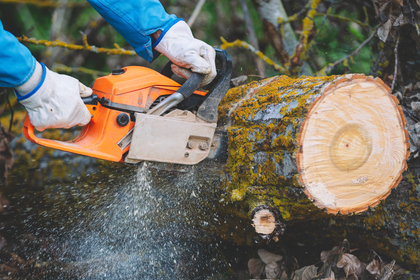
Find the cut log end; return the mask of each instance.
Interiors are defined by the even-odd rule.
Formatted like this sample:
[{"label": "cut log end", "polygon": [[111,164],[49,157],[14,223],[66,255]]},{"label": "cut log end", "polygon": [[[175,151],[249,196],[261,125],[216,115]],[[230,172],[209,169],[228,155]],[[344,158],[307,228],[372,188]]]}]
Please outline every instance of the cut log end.
[{"label": "cut log end", "polygon": [[301,127],[298,143],[300,148],[297,154],[297,160],[300,182],[305,188],[305,192],[315,203],[319,208],[326,208],[328,212],[346,214],[365,211],[370,207],[375,206],[389,195],[391,189],[397,186],[401,178],[401,174],[406,168],[406,162],[409,147],[404,117],[398,105],[398,101],[391,95],[388,87],[384,85],[382,81],[369,78],[362,75],[353,75],[337,81],[325,89],[322,96],[317,99],[310,108],[307,117]]},{"label": "cut log end", "polygon": [[256,232],[264,239],[269,240],[273,240],[278,241],[277,236],[284,233],[285,228],[285,224],[281,220],[280,214],[277,210],[266,205],[262,205],[264,206],[259,206],[254,209],[251,215],[252,223],[254,227]]},{"label": "cut log end", "polygon": [[271,234],[274,230],[276,225],[275,222],[275,218],[273,214],[269,210],[265,209],[258,211],[254,216],[253,220],[253,224],[257,233],[264,234]]}]

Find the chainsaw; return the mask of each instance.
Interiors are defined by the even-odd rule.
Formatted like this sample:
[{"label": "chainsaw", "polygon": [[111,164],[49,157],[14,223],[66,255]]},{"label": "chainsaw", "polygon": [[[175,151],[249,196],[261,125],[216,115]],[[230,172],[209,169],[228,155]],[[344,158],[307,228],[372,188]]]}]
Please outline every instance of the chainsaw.
[{"label": "chainsaw", "polygon": [[194,73],[182,86],[172,79],[171,63],[166,64],[160,73],[148,68],[139,66],[130,66],[115,70],[109,75],[96,79],[92,88],[93,94],[89,97],[82,99],[92,115],[91,121],[84,127],[76,138],[70,141],[63,141],[41,138],[36,135],[34,129],[27,114],[23,131],[26,138],[32,142],[44,146],[77,154],[115,162],[138,163],[142,161],[149,161],[190,165],[197,164],[208,156],[217,124],[217,107],[229,88],[232,68],[232,60],[226,51],[216,49],[216,55],[217,75],[213,81],[202,90],[197,90],[203,79],[203,74]]}]

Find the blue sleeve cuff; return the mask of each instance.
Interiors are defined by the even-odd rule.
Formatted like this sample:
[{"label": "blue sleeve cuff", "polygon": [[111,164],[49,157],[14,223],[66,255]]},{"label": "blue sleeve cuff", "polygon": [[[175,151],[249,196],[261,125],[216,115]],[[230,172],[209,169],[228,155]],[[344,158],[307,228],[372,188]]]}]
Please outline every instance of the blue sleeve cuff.
[{"label": "blue sleeve cuff", "polygon": [[17,101],[19,102],[28,98],[35,94],[40,88],[43,84],[45,80],[46,76],[46,66],[42,63],[40,63],[42,67],[43,71],[42,75],[41,80],[37,86],[30,92],[27,94],[23,96],[20,96],[15,90],[15,93],[17,97]]},{"label": "blue sleeve cuff", "polygon": [[165,27],[165,28],[162,32],[158,39],[153,44],[153,48],[154,48],[159,44],[162,39],[172,26],[179,22],[179,21],[183,21],[183,19],[181,18],[177,18],[177,19],[173,21]]},{"label": "blue sleeve cuff", "polygon": [[185,21],[181,18],[178,18],[174,20],[169,24],[165,27],[158,39],[154,42],[153,43],[152,48],[153,46],[153,60],[160,56],[160,53],[154,49],[159,44],[162,39],[172,26],[179,22],[180,21]]}]

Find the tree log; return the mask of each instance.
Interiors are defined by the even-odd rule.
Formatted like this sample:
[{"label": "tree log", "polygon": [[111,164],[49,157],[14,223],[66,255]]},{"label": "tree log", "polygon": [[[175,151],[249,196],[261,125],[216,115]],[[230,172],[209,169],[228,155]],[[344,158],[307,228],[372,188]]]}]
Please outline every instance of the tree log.
[{"label": "tree log", "polygon": [[[251,214],[257,209],[269,209],[281,231],[264,236],[269,239],[276,237],[278,232],[283,232],[282,223],[287,224],[287,229],[280,241],[302,243],[297,238],[305,234],[318,243],[340,241],[348,228],[358,233],[365,246],[386,254],[412,269],[418,268],[420,240],[416,225],[420,220],[416,214],[420,204],[418,186],[420,182],[419,160],[415,158],[420,129],[416,132],[416,125],[409,111],[404,111],[407,122],[413,156],[400,184],[383,203],[358,215],[342,216],[328,213],[361,211],[378,203],[398,182],[399,175],[404,171],[408,145],[406,135],[403,129],[404,119],[395,100],[380,80],[360,75],[348,75],[318,78],[308,77],[293,79],[284,76],[272,78],[231,89],[220,104],[218,129],[211,158],[195,166],[180,166],[159,164],[147,164],[150,171],[147,189],[164,195],[165,200],[176,200],[179,206],[189,213],[186,228],[193,225],[206,232],[215,233],[224,240],[232,240],[238,244],[251,244],[253,232],[249,229],[253,219],[258,222]],[[93,217],[87,216],[101,208],[99,201],[112,198],[120,181],[130,180],[128,175],[136,172],[137,167],[128,166],[122,171],[113,164],[80,161],[81,156],[65,159],[63,154],[54,151],[42,153],[40,148],[28,153],[26,141],[16,140],[16,162],[24,166],[12,170],[7,195],[15,206],[16,196],[24,194],[23,189],[33,186],[47,198],[46,202],[52,203],[51,213],[45,217],[45,206],[32,195],[30,203],[21,203],[24,211],[28,208],[41,212],[38,217],[59,228],[65,224],[67,229],[80,222],[80,212],[73,209],[83,209],[83,227],[88,228]],[[367,159],[362,163],[349,152],[346,143],[359,155],[374,154],[377,145],[382,145],[387,141],[398,148],[384,148],[384,151],[394,151],[401,154],[393,155],[387,160],[401,160],[399,164],[386,164],[379,169],[390,168],[388,176],[395,176],[394,180],[386,181],[388,190],[380,188],[374,190],[375,198],[360,201],[350,208],[340,196],[333,208],[331,201],[319,197],[315,187],[306,185],[309,168],[304,164],[307,159],[315,164],[324,164],[328,160],[334,162],[327,172],[339,172],[347,165],[364,168],[364,164],[373,164]],[[311,124],[317,114],[330,111],[322,106],[327,101],[326,96],[340,96],[340,90],[349,87],[369,88],[363,91],[365,98],[356,98],[356,93],[351,93],[353,100],[346,100],[341,110],[352,113],[347,116],[350,127],[341,121],[330,125],[336,128],[329,139],[334,145],[326,152],[330,159],[321,160],[316,156],[306,158],[306,140],[313,140]],[[380,118],[379,126],[388,127],[389,113],[399,126],[374,132],[375,127],[366,121],[369,115],[365,113],[365,118],[360,118],[362,109],[351,108],[358,104],[369,112],[374,109],[374,114],[380,114],[378,107],[386,108],[387,118]],[[172,209],[169,205],[154,222],[164,225],[172,223],[179,213],[175,211],[170,215],[162,215]],[[357,191],[368,189],[373,186],[368,184],[363,175],[356,174],[350,181],[350,186],[363,186]],[[324,188],[331,192],[342,190],[346,193],[350,188]],[[385,142],[380,133],[393,132]],[[83,164],[96,169],[87,172],[83,171]],[[59,157],[52,161],[44,159],[54,155]],[[101,223],[105,225],[113,222],[104,218]],[[376,173],[373,167],[362,171]],[[349,135],[354,136],[353,141],[347,141]],[[374,94],[383,91],[383,97]],[[211,217],[217,213],[215,222]],[[307,142],[318,149],[315,143]],[[138,201],[148,198],[143,195]],[[133,190],[133,198],[138,193]],[[80,171],[80,177],[74,173]],[[309,198],[314,199],[316,206]]]},{"label": "tree log", "polygon": [[250,204],[251,209],[262,203],[266,196],[268,201],[264,204],[278,209],[282,205],[280,189],[291,196],[291,186],[305,188],[305,193],[321,208],[326,208],[328,212],[346,214],[364,211],[376,205],[390,194],[390,190],[398,184],[405,169],[409,146],[404,117],[395,97],[390,95],[389,88],[378,79],[369,78],[362,75],[350,75],[342,77],[332,77],[327,79],[309,78],[294,80],[283,77],[274,79],[257,91],[255,86],[230,108],[230,120],[235,119],[234,124],[229,125],[229,135],[228,184],[231,190],[233,200],[243,200],[247,196],[253,197]]}]

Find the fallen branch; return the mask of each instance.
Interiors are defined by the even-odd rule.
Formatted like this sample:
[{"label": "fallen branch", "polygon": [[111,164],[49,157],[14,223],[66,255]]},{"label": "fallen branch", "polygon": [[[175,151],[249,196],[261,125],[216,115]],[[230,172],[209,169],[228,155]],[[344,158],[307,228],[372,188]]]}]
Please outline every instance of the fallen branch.
[{"label": "fallen branch", "polygon": [[394,70],[394,74],[391,89],[391,95],[394,91],[395,83],[397,77],[398,71],[398,47],[400,39],[400,35],[398,35],[397,41],[394,49],[395,61]]}]

